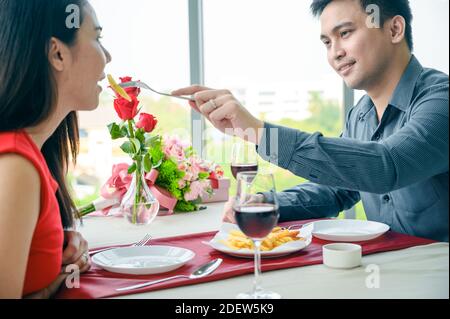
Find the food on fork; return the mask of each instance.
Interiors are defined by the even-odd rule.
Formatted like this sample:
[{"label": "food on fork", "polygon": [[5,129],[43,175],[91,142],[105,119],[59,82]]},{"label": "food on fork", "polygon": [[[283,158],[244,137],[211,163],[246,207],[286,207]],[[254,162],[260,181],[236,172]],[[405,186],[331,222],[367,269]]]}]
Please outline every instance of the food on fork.
[{"label": "food on fork", "polygon": [[[277,247],[289,242],[301,240],[305,240],[305,238],[299,237],[300,230],[290,230],[285,228],[279,227],[275,227],[267,237],[262,241],[261,246],[261,251],[270,251]],[[234,250],[247,249],[253,250],[254,248],[252,240],[239,230],[231,230],[228,236],[227,240],[222,240],[221,242],[228,247]]]},{"label": "food on fork", "polygon": [[111,89],[120,96],[130,102],[132,101],[131,97],[128,94],[123,88],[119,86],[112,76],[113,75],[108,74],[107,76]]}]

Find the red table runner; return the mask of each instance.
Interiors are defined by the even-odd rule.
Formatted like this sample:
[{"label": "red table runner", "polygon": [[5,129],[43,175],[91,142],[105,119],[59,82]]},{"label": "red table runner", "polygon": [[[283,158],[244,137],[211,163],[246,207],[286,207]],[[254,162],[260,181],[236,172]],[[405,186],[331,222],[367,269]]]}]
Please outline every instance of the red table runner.
[{"label": "red table runner", "polygon": [[[55,298],[93,299],[98,298],[104,298],[152,291],[219,280],[246,274],[253,273],[254,269],[253,259],[238,258],[227,255],[215,250],[211,247],[202,243],[202,241],[210,241],[217,232],[209,232],[151,240],[152,245],[167,245],[188,248],[196,253],[195,258],[181,268],[168,273],[141,276],[117,274],[103,270],[94,265],[89,272],[81,275],[80,282],[80,288],[62,288]],[[330,242],[314,238],[312,242],[306,249],[287,256],[271,259],[262,259],[262,272],[266,271],[313,265],[322,263],[322,246]],[[365,255],[408,248],[415,246],[430,244],[436,242],[430,240],[397,233],[391,231],[378,238],[367,242],[358,242],[362,247],[362,254]],[[204,263],[218,257],[223,259],[222,265],[212,274],[203,278],[195,279],[189,279],[181,278],[126,292],[118,292],[114,289],[181,274],[188,275]],[[308,221],[284,223],[280,226],[304,224],[312,221]]]}]

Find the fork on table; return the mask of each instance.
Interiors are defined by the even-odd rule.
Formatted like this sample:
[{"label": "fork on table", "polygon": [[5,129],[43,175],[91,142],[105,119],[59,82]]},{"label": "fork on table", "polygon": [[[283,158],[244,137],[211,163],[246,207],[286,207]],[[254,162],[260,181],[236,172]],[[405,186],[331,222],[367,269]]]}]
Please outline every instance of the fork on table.
[{"label": "fork on table", "polygon": [[[143,238],[135,243],[124,247],[129,247],[144,246],[150,241],[152,237],[150,234],[146,234]],[[118,247],[110,247],[108,248],[94,249],[89,251],[89,255],[91,255],[91,256],[100,252],[116,248]]]}]

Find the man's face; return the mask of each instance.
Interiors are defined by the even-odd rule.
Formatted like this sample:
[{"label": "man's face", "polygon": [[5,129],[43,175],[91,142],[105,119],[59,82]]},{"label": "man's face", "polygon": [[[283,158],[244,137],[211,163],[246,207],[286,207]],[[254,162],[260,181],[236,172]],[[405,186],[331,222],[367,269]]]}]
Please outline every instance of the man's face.
[{"label": "man's face", "polygon": [[392,44],[390,40],[389,30],[371,27],[370,23],[371,19],[362,7],[359,0],[333,0],[325,9],[320,17],[321,25],[321,40],[326,45],[328,61],[331,66],[343,79],[350,88],[362,90],[369,90],[371,86],[377,83],[389,65],[389,57],[392,52]]}]

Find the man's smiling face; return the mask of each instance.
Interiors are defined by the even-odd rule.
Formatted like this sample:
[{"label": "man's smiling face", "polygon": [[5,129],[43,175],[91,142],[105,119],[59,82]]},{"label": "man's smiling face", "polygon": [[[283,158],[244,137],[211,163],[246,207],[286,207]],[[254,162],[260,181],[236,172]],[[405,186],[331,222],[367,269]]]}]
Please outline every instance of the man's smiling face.
[{"label": "man's smiling face", "polygon": [[321,26],[321,39],[327,50],[328,61],[331,66],[343,79],[350,88],[357,89],[366,90],[372,86],[387,69],[389,64],[389,58],[393,48],[390,39],[389,28],[372,28],[367,22],[370,18],[361,5],[359,0],[334,0],[325,8],[320,18]]}]

